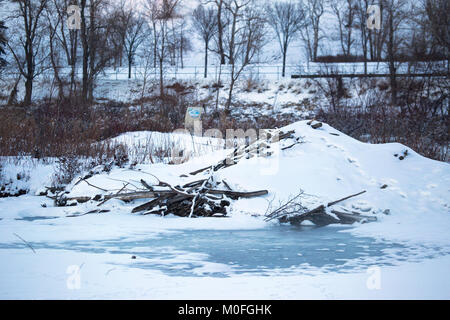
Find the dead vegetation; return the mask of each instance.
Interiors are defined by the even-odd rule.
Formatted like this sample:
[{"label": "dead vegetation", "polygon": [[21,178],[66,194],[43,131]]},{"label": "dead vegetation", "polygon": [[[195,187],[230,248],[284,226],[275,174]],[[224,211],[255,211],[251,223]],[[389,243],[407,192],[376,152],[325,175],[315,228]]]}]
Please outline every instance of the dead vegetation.
[{"label": "dead vegetation", "polygon": [[449,96],[448,87],[448,79],[411,79],[407,78],[399,81],[398,105],[392,106],[390,102],[390,91],[379,86],[384,86],[385,80],[380,80],[375,83],[373,79],[361,79],[344,84],[344,91],[349,91],[351,86],[355,88],[356,96],[350,99],[340,96],[336,90],[330,90],[322,88],[322,94],[328,97],[329,105],[318,110],[315,118],[322,121],[352,137],[364,142],[375,143],[387,143],[396,142],[401,143],[411,148],[420,154],[429,158],[441,161],[450,161],[449,155],[450,127],[448,103]]},{"label": "dead vegetation", "polygon": [[364,215],[359,212],[349,212],[327,209],[348,199],[358,196],[366,192],[366,190],[329,203],[320,205],[312,209],[308,208],[302,204],[302,198],[305,193],[301,190],[298,194],[290,198],[276,209],[266,214],[266,221],[270,221],[276,219],[282,223],[289,223],[294,225],[298,225],[307,220],[318,226],[323,226],[331,224],[352,224],[356,222],[364,223],[376,221],[377,217]]},{"label": "dead vegetation", "polygon": [[[218,181],[215,177],[215,173],[220,170],[237,164],[240,160],[255,157],[272,157],[271,145],[281,141],[290,141],[295,144],[301,143],[300,138],[296,138],[293,131],[285,132],[275,130],[265,132],[262,138],[251,143],[246,143],[235,146],[233,152],[218,163],[192,172],[180,178],[193,178],[197,175],[203,174],[203,178],[176,185],[172,185],[161,180],[152,174],[158,183],[152,184],[143,179],[139,180],[142,187],[138,188],[130,182],[123,181],[124,185],[121,189],[116,191],[108,190],[101,186],[95,186],[88,181],[89,177],[81,178],[74,185],[85,183],[99,191],[99,194],[76,197],[68,197],[64,190],[52,195],[53,190],[49,190],[48,197],[54,200],[56,206],[63,206],[92,201],[100,202],[96,206],[100,206],[111,199],[118,199],[124,201],[131,201],[139,199],[151,199],[151,200],[133,209],[132,213],[163,215],[172,214],[183,217],[224,217],[227,213],[227,209],[230,205],[232,200],[268,195],[268,190],[258,190],[249,192],[233,190],[225,180]],[[88,213],[99,213],[98,211],[92,212]]]}]

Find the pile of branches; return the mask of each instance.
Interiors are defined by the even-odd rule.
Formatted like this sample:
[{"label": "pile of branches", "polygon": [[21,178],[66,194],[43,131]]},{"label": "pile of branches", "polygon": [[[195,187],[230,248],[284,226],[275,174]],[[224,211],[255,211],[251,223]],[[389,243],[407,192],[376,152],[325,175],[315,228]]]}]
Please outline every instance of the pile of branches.
[{"label": "pile of branches", "polygon": [[[227,215],[227,209],[230,205],[232,200],[262,196],[268,194],[268,190],[261,190],[250,192],[235,191],[231,189],[226,181],[215,181],[213,174],[210,174],[207,178],[175,186],[160,180],[155,176],[158,182],[157,184],[151,185],[141,178],[140,182],[143,187],[137,191],[131,192],[123,192],[127,185],[117,192],[113,194],[97,195],[93,197],[66,197],[64,192],[54,196],[47,196],[53,199],[56,206],[63,206],[91,201],[98,201],[98,208],[111,199],[118,199],[127,202],[140,199],[151,199],[151,200],[134,208],[131,213],[139,213],[143,215],[155,214],[163,216],[170,214],[182,217],[223,217]],[[102,190],[103,191],[109,191],[93,185],[86,180],[80,179],[91,186]],[[98,213],[102,210],[92,210],[85,214]]]},{"label": "pile of branches", "polygon": [[[152,200],[137,207],[132,210],[133,213],[140,213],[144,215],[151,214],[163,215],[172,214],[182,217],[223,217],[227,215],[227,207],[231,205],[230,199],[248,198],[266,195],[268,191],[262,190],[251,192],[245,192],[233,191],[225,181],[215,181],[211,173],[208,178],[195,181],[186,184],[182,186],[172,186],[169,184],[158,180],[158,187],[163,187],[163,190],[155,190],[154,186],[150,186],[141,179],[141,183],[157,196]],[[218,189],[217,187],[222,184],[227,187],[227,190]]]},{"label": "pile of branches", "polygon": [[[276,130],[274,131],[267,131],[263,138],[252,143],[239,146],[235,144],[234,150],[224,159],[217,164],[200,169],[182,177],[194,176],[200,173],[206,173],[209,177],[188,183],[182,186],[172,186],[158,179],[158,183],[157,187],[169,188],[163,194],[159,194],[156,198],[144,204],[133,209],[133,213],[140,212],[143,214],[152,214],[165,215],[169,213],[183,217],[196,217],[200,216],[207,217],[221,217],[226,216],[227,212],[226,208],[231,204],[230,199],[235,200],[241,198],[248,198],[262,196],[268,194],[268,190],[261,190],[250,192],[245,192],[233,191],[225,180],[221,181],[215,181],[214,177],[214,173],[222,169],[227,168],[236,164],[243,159],[249,159],[256,156],[269,157],[273,155],[271,148],[271,144],[285,140],[292,140],[291,144],[281,148],[284,150],[302,142],[301,139],[294,136],[295,131],[284,132]],[[145,186],[152,192],[157,192],[150,186],[141,179],[141,183]],[[226,189],[218,189],[219,185],[223,185]]]},{"label": "pile of branches", "polygon": [[312,209],[309,209],[301,204],[301,199],[303,195],[303,190],[300,193],[286,201],[275,210],[266,215],[266,221],[270,221],[276,219],[281,223],[289,223],[293,225],[299,225],[306,220],[310,221],[318,226],[325,226],[331,224],[352,224],[355,222],[363,223],[377,221],[376,217],[364,215],[359,212],[354,212],[342,211],[327,209],[333,206],[348,199],[358,196],[366,192],[364,191],[350,195],[341,199],[320,205]]},{"label": "pile of branches", "polygon": [[[269,157],[273,155],[271,144],[282,141],[289,141],[289,145],[282,146],[282,151],[302,142],[300,138],[294,136],[295,131],[283,132],[275,130],[266,132],[263,139],[258,140],[250,144],[235,146],[232,152],[224,159],[218,163],[181,176],[187,178],[203,173],[205,178],[189,182],[182,185],[172,185],[152,175],[157,180],[157,184],[151,185],[143,179],[140,180],[141,187],[135,187],[131,192],[126,188],[132,183],[127,181],[121,189],[115,193],[90,183],[87,178],[81,178],[75,185],[83,182],[103,192],[93,197],[86,196],[69,198],[64,192],[48,197],[52,198],[57,206],[63,206],[91,201],[97,201],[99,207],[111,199],[117,199],[128,202],[140,199],[149,199],[149,201],[134,208],[131,212],[146,215],[152,214],[164,216],[170,214],[182,217],[225,217],[232,200],[243,198],[249,198],[267,195],[268,190],[259,190],[250,192],[234,191],[225,180],[215,181],[214,172],[235,165],[242,159],[248,159],[256,156],[261,157]],[[80,215],[95,213],[108,212],[104,210],[96,209]]]}]

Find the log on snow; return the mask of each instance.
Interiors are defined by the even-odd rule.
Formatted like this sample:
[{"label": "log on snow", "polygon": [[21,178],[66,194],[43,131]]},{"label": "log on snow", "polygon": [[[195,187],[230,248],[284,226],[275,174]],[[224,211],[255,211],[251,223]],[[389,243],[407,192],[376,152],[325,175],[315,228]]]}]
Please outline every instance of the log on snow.
[{"label": "log on snow", "polygon": [[367,216],[363,215],[353,214],[332,210],[331,212],[337,216],[343,224],[352,224],[355,222],[360,222],[364,223],[365,222],[373,222],[377,221],[377,218],[372,216]]}]

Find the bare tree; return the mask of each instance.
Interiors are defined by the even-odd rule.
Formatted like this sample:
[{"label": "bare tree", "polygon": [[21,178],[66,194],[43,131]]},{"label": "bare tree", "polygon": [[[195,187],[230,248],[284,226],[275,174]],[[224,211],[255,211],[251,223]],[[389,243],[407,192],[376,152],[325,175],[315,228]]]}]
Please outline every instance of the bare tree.
[{"label": "bare tree", "polygon": [[208,72],[208,52],[210,48],[210,42],[216,33],[217,31],[217,15],[215,10],[211,7],[206,8],[200,4],[194,11],[192,16],[194,29],[197,31],[204,42],[205,57],[204,58],[204,78],[207,78]]},{"label": "bare tree", "polygon": [[120,2],[116,3],[110,3],[112,4],[107,11],[107,15],[108,15],[106,19],[111,26],[107,26],[112,29],[109,40],[111,48],[114,52],[112,59],[109,63],[113,63],[112,64],[115,69],[122,66],[125,50],[125,40],[130,17],[128,14],[129,9],[126,6],[125,0],[121,0]]},{"label": "bare tree", "polygon": [[332,0],[331,3],[331,8],[338,21],[339,33],[339,37],[342,51],[343,55],[347,56],[351,56],[351,48],[354,42],[352,35],[353,30],[355,22],[356,5],[355,4],[356,0]]},{"label": "bare tree", "polygon": [[356,0],[355,9],[356,12],[355,27],[359,28],[360,34],[361,47],[363,52],[364,66],[364,74],[368,75],[367,74],[368,47],[369,31],[366,24],[368,15],[367,14],[368,7],[371,0]]},{"label": "bare tree", "polygon": [[184,54],[187,52],[192,50],[192,44],[191,39],[189,36],[185,21],[184,19],[179,25],[178,31],[179,39],[179,47],[178,45],[179,53],[179,57],[182,70],[184,67]]},{"label": "bare tree", "polygon": [[406,0],[385,0],[385,8],[387,17],[386,22],[388,37],[386,44],[386,49],[389,68],[392,100],[391,101],[392,105],[397,105],[397,78],[396,76],[398,63],[397,62],[398,52],[403,40],[400,34],[399,29],[406,17],[406,14],[404,10],[406,5]]},{"label": "bare tree", "polygon": [[227,25],[226,19],[224,19],[225,13],[225,9],[226,1],[230,0],[205,0],[204,3],[212,3],[216,6],[217,36],[216,43],[217,41],[217,52],[219,55],[221,65],[224,65],[226,63],[226,59],[224,45],[224,31]]},{"label": "bare tree", "polygon": [[60,16],[54,14],[56,10],[52,5],[54,3],[50,2],[49,3],[46,9],[46,14],[48,33],[48,45],[50,52],[49,56],[51,64],[53,71],[54,80],[57,84],[58,88],[58,96],[60,99],[64,97],[64,85],[63,80],[60,75],[60,67],[61,69],[59,44],[57,40],[56,42],[56,37],[58,29],[58,25],[64,21],[58,17]]},{"label": "bare tree", "polygon": [[127,9],[122,5],[121,12],[121,20],[124,22],[118,27],[123,28],[124,40],[123,38],[124,43],[123,44],[126,57],[128,65],[128,78],[131,79],[131,74],[132,66],[134,63],[136,52],[139,47],[143,42],[147,36],[146,32],[148,28],[146,21],[141,15],[137,13],[131,8]]},{"label": "bare tree", "polygon": [[[52,46],[56,47],[55,51],[63,51],[67,65],[71,66],[69,93],[70,97],[76,90],[76,70],[79,35],[78,30],[74,29],[72,30],[67,28],[67,10],[72,0],[52,0],[52,1],[48,9],[48,20],[53,21],[52,25],[49,25],[50,30],[54,29],[54,42]],[[60,62],[60,66],[62,66],[62,62]]]},{"label": "bare tree", "polygon": [[282,77],[285,77],[287,52],[289,45],[294,37],[304,25],[304,20],[305,16],[303,8],[300,3],[294,3],[290,1],[288,2],[281,2],[269,3],[266,5],[267,21],[274,31],[276,35],[280,48],[282,56]]},{"label": "bare tree", "polygon": [[226,106],[226,110],[230,108],[232,100],[233,89],[242,72],[249,64],[253,63],[264,44],[265,38],[265,21],[261,11],[254,4],[251,0],[247,1],[231,0],[226,7],[232,17],[232,21],[225,36],[228,54],[226,55],[230,63],[230,84]]},{"label": "bare tree", "polygon": [[228,59],[230,65],[234,65],[234,60],[236,56],[237,37],[241,27],[240,24],[243,20],[242,18],[242,14],[244,10],[253,0],[228,0],[224,2],[225,8],[230,17],[229,27],[225,36],[224,43],[225,47],[225,55]]},{"label": "bare tree", "polygon": [[153,29],[154,35],[154,57],[158,60],[160,89],[160,97],[164,96],[164,65],[168,57],[169,51],[169,35],[170,29],[169,22],[178,16],[177,10],[180,0],[147,0],[146,7],[146,14],[149,19]]},{"label": "bare tree", "polygon": [[[385,44],[387,40],[388,31],[387,24],[385,20],[386,12],[385,14],[385,9],[387,5],[384,0],[379,1],[380,15],[380,19],[381,29],[372,29],[368,31],[369,37],[369,46],[370,56],[372,61],[382,61],[382,57]],[[371,0],[371,5],[375,4],[375,0]]]},{"label": "bare tree", "polygon": [[[423,3],[417,5],[413,4],[410,17],[408,19],[408,26],[410,30],[409,37],[408,36],[405,50],[410,58],[409,61],[408,68],[409,72],[411,68],[417,66],[416,62],[420,60],[426,60],[429,58],[442,57],[443,55],[441,51],[443,47],[439,46],[430,29],[427,14],[423,7],[421,6]],[[433,67],[432,62],[428,66]]]},{"label": "bare tree", "polygon": [[12,19],[16,19],[19,23],[20,30],[16,30],[19,35],[17,47],[11,42],[6,43],[13,56],[20,73],[25,79],[25,92],[24,103],[29,106],[32,101],[33,83],[34,79],[43,71],[38,68],[48,56],[42,56],[41,46],[44,34],[44,26],[41,20],[45,8],[49,0],[14,0],[13,3],[17,4],[17,10],[13,14]]},{"label": "bare tree", "polygon": [[179,11],[170,18],[168,44],[171,65],[176,67],[180,66],[183,70],[184,66],[184,53],[192,49],[190,38],[187,34],[187,29],[185,16],[181,14],[181,10],[176,10]]},{"label": "bare tree", "polygon": [[320,34],[321,29],[320,26],[320,21],[324,13],[324,6],[325,0],[304,0],[304,5],[306,17],[306,22],[304,28],[301,29],[301,34],[302,38],[305,43],[308,54],[310,60],[315,61],[317,60],[318,53],[319,43],[321,39]]},{"label": "bare tree", "polygon": [[138,61],[140,66],[138,69],[139,74],[143,81],[142,82],[141,99],[144,98],[147,89],[147,85],[149,81],[151,76],[154,72],[154,65],[153,48],[152,43],[153,45],[153,40],[151,37],[147,37],[144,42],[139,48],[137,53],[136,53],[139,57]]},{"label": "bare tree", "polygon": [[448,0],[423,0],[423,8],[426,13],[427,21],[427,26],[430,32],[434,38],[444,51],[447,58],[447,71],[450,72],[450,15],[450,5]]},{"label": "bare tree", "polygon": [[115,33],[114,15],[110,16],[108,10],[115,10],[110,4],[108,0],[80,0],[80,8],[81,24],[80,37],[82,45],[82,99],[86,102],[93,101],[93,93],[96,79],[99,74],[107,67],[109,62],[117,55],[121,53],[115,44],[113,37],[117,36]]}]

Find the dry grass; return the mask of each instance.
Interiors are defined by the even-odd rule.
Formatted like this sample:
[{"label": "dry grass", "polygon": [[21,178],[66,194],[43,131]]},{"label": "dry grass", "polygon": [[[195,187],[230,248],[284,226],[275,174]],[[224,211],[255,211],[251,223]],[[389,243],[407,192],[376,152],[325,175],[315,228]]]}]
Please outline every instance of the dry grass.
[{"label": "dry grass", "polygon": [[401,83],[399,94],[400,106],[390,106],[390,93],[386,90],[373,87],[360,91],[361,96],[350,104],[348,100],[342,100],[336,93],[324,92],[329,98],[331,107],[318,110],[317,119],[325,122],[339,130],[359,140],[372,143],[380,143],[399,142],[411,148],[424,156],[441,161],[450,161],[449,155],[450,135],[450,119],[448,113],[448,92],[445,88],[446,84],[428,80],[413,80],[409,79]]}]

